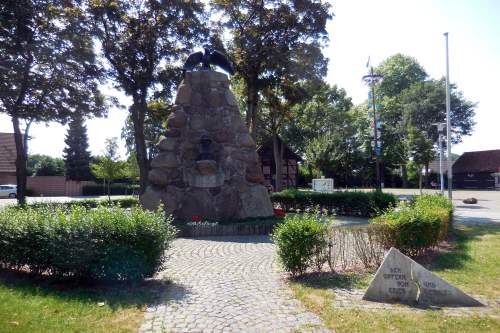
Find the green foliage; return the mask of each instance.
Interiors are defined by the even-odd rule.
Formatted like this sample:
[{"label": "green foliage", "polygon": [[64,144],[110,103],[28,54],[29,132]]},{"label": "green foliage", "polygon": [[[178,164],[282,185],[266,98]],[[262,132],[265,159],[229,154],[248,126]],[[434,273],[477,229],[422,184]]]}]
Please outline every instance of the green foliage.
[{"label": "green foliage", "polygon": [[30,176],[65,176],[65,171],[64,161],[60,158],[55,158],[47,155],[33,154],[34,155],[29,155],[28,160],[27,174]]},{"label": "green foliage", "polygon": [[399,53],[389,57],[380,64],[375,70],[376,73],[382,74],[385,77],[376,92],[382,96],[393,97],[398,95],[413,84],[417,82],[421,82],[425,80],[427,76],[425,69],[421,66],[415,58]]},{"label": "green foliage", "polygon": [[18,178],[18,203],[25,204],[27,147],[28,139],[23,142],[20,121],[37,122],[57,121],[65,124],[76,113],[88,115],[103,115],[106,111],[105,101],[99,90],[101,71],[97,63],[87,18],[80,1],[74,0],[32,1],[23,0],[19,1],[1,1],[0,9],[0,112],[11,117],[16,140],[16,171]]},{"label": "green foliage", "polygon": [[[326,73],[327,61],[322,54],[321,48],[329,38],[326,29],[326,22],[331,16],[329,4],[310,0],[297,2],[288,0],[279,2],[271,1],[244,1],[210,0],[210,6],[220,14],[219,27],[219,35],[225,28],[231,38],[227,44],[227,50],[235,65],[237,74],[244,82],[243,95],[245,100],[247,125],[252,133],[256,133],[261,92],[266,88],[270,87],[274,89],[278,85],[279,90],[285,86],[291,87],[295,82],[312,77],[317,77],[317,73]],[[285,81],[291,83],[284,85]]]},{"label": "green foliage", "polygon": [[[140,186],[137,185],[129,184],[121,184],[118,183],[109,185],[109,195],[130,195],[135,193],[139,193]],[[82,196],[108,195],[108,188],[102,185],[95,184],[97,185],[86,185],[82,187]]]},{"label": "green foliage", "polygon": [[293,275],[300,275],[306,272],[307,269],[315,265],[315,261],[318,251],[322,251],[327,246],[326,233],[328,228],[328,224],[322,222],[319,216],[315,214],[296,214],[291,217],[286,217],[284,223],[277,225],[272,236],[273,241],[277,247],[277,251],[278,257],[285,270],[289,272]]},{"label": "green foliage", "polygon": [[[145,136],[152,133],[145,133],[145,118],[151,116],[148,112],[148,102],[151,97],[163,96],[168,99],[172,97],[174,88],[181,78],[181,72],[178,68],[178,64],[195,45],[200,45],[206,35],[204,7],[204,3],[200,1],[145,1],[139,0],[117,1],[95,0],[89,2],[88,11],[92,19],[92,26],[95,39],[100,42],[102,54],[108,63],[105,73],[124,93],[132,98],[132,104],[129,109],[131,121],[133,125],[133,140],[140,176],[141,191],[145,190],[147,184],[148,164],[148,154]],[[146,131],[151,132],[155,128],[146,124]]]},{"label": "green foliage", "polygon": [[395,205],[397,200],[395,196],[377,191],[371,192],[343,192],[325,193],[305,191],[300,191],[293,189],[289,189],[281,192],[273,193],[271,198],[273,202],[278,204],[287,211],[299,209],[299,210],[312,209],[318,206],[323,209],[333,210],[340,215],[365,216],[373,216]]},{"label": "green foliage", "polygon": [[94,209],[87,209],[82,206],[74,206],[66,209],[61,207],[55,208],[50,205],[35,208],[29,207],[25,208],[9,207],[0,211],[0,261],[8,267],[16,269],[28,268],[33,272],[87,279],[108,280],[137,280],[152,276],[165,262],[164,252],[177,232],[171,225],[171,218],[166,219],[162,212],[151,212],[136,208],[129,211],[113,206],[109,207],[99,206]]},{"label": "green foliage", "polygon": [[79,181],[92,180],[93,178],[90,168],[91,155],[89,150],[87,130],[84,124],[84,119],[80,116],[75,116],[70,123],[68,131],[65,140],[66,146],[64,149],[64,158],[66,174],[67,179]]},{"label": "green foliage", "polygon": [[40,202],[30,203],[28,206],[34,209],[46,207],[52,207],[53,209],[60,208],[69,209],[75,207],[83,207],[88,209],[95,208],[101,206],[127,208],[139,207],[139,200],[136,198],[113,198],[109,200],[107,199],[91,199],[75,200],[61,203],[55,202]]},{"label": "green foliage", "polygon": [[378,234],[380,241],[386,249],[393,247],[410,256],[416,256],[421,255],[431,248],[437,245],[438,241],[446,239],[448,227],[451,222],[453,207],[449,200],[441,196],[436,195],[432,196],[418,196],[413,204],[402,203],[396,209],[392,209],[377,217],[372,220]]},{"label": "green foliage", "polygon": [[97,163],[92,163],[90,166],[92,172],[96,178],[104,180],[105,184],[107,183],[108,195],[109,197],[111,193],[110,185],[114,180],[122,178],[126,176],[126,163],[118,159],[118,149],[117,138],[106,138],[106,144],[103,156],[97,158]]},{"label": "green foliage", "polygon": [[[165,131],[167,124],[167,120],[172,110],[173,104],[163,99],[148,100],[144,123],[144,136],[146,144],[148,160],[151,161],[158,152],[157,145]],[[137,165],[137,160],[134,135],[134,124],[131,116],[129,115],[126,120],[121,132],[121,136],[125,141],[127,151],[129,155],[129,163],[133,159],[135,159],[135,167],[137,174],[137,179],[139,176],[139,169]]]}]

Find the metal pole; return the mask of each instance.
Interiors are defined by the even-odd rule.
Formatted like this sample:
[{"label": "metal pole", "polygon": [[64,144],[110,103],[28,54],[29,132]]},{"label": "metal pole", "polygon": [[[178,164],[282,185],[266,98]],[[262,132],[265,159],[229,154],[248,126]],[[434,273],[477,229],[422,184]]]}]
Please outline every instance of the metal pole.
[{"label": "metal pole", "polygon": [[440,173],[440,192],[442,196],[444,193],[444,179],[442,166],[443,156],[442,139],[442,135],[440,132],[439,137],[439,148],[440,152],[439,153],[440,159],[439,163]]},{"label": "metal pole", "polygon": [[450,107],[450,91],[449,68],[449,61],[448,38],[448,32],[444,33],[446,44],[446,119],[447,127],[446,125],[447,131],[447,162],[448,172],[447,176],[448,180],[448,198],[452,201],[452,171],[451,148],[451,130]]},{"label": "metal pole", "polygon": [[[381,190],[380,171],[380,162],[377,153],[378,148],[377,127],[377,118],[375,100],[375,95],[374,84],[371,85],[372,97],[372,106],[374,118],[374,149],[375,153],[376,173],[376,190],[379,191]],[[374,75],[373,68],[372,66],[371,68],[371,73],[372,77]]]}]

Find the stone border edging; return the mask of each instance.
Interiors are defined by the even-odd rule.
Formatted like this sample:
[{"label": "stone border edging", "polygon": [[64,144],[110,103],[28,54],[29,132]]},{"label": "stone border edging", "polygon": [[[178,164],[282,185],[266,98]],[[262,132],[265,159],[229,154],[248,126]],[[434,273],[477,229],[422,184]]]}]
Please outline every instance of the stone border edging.
[{"label": "stone border edging", "polygon": [[217,225],[213,226],[199,226],[193,227],[187,226],[179,227],[178,237],[193,238],[199,237],[218,236],[230,236],[253,235],[267,235],[272,233],[276,224],[246,224],[242,223],[240,224]]}]

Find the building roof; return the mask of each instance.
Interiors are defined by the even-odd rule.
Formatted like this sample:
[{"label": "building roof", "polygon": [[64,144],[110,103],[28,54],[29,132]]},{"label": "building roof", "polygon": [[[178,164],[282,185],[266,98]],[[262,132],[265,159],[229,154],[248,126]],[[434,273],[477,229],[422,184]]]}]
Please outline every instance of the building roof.
[{"label": "building roof", "polygon": [[[257,147],[257,152],[261,157],[264,156],[269,156],[273,159],[274,159],[273,150],[273,142],[271,139],[267,139],[262,145]],[[298,161],[302,161],[302,158],[287,146],[279,136],[278,138],[279,142],[284,146],[283,158],[286,159],[294,159]]]},{"label": "building roof", "polygon": [[453,165],[453,173],[467,173],[490,172],[496,172],[500,170],[500,149],[496,150],[490,150],[470,152],[466,152],[458,158]]},{"label": "building roof", "polygon": [[5,173],[15,173],[16,169],[15,167],[16,155],[16,151],[14,137],[14,133],[0,133],[0,172]]}]

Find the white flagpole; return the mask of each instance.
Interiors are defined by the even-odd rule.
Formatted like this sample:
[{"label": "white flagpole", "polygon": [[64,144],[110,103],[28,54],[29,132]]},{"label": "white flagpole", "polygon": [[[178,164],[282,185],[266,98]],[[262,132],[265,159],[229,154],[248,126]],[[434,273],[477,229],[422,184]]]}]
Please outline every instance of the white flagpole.
[{"label": "white flagpole", "polygon": [[447,152],[448,172],[447,176],[448,180],[448,197],[451,201],[452,197],[452,169],[451,146],[451,130],[450,107],[450,91],[449,68],[449,62],[448,39],[448,32],[444,33],[446,44],[446,124],[447,134],[446,132],[447,138]]}]

